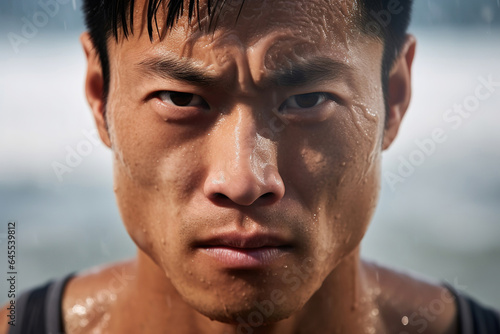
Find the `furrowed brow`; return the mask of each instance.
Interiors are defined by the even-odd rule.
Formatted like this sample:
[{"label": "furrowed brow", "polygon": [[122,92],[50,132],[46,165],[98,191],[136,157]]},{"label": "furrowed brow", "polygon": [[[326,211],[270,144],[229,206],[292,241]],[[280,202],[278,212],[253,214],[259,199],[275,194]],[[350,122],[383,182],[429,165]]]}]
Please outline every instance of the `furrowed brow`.
[{"label": "furrowed brow", "polygon": [[301,86],[317,82],[338,79],[344,77],[350,79],[352,72],[352,68],[347,64],[328,58],[315,58],[317,59],[308,60],[298,63],[292,63],[289,67],[277,71],[267,79],[264,80],[270,83],[279,86],[291,87],[296,86]]},{"label": "furrowed brow", "polygon": [[156,57],[144,60],[138,63],[139,70],[148,74],[154,76],[164,79],[170,79],[178,81],[182,81],[199,86],[209,86],[214,84],[218,80],[214,77],[209,75],[204,71],[190,62],[189,60],[164,57]]}]

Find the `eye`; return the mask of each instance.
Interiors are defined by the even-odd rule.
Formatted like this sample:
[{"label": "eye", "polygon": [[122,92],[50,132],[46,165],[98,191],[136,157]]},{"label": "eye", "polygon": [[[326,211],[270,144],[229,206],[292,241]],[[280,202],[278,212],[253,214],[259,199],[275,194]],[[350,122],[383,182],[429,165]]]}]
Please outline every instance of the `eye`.
[{"label": "eye", "polygon": [[329,94],[320,92],[316,92],[312,93],[302,94],[291,96],[281,105],[280,109],[306,109],[315,107],[323,103],[329,99],[331,99]]},{"label": "eye", "polygon": [[206,102],[201,96],[190,93],[179,92],[171,91],[163,91],[158,94],[158,98],[162,100],[162,102],[178,107],[205,107],[209,105]]}]

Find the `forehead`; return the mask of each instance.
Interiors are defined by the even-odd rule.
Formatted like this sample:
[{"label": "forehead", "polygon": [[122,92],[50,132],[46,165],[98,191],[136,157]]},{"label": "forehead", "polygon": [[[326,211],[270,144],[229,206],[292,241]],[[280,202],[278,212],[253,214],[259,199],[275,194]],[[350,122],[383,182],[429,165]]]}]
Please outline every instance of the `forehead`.
[{"label": "forehead", "polygon": [[[163,73],[173,65],[182,72],[186,69],[195,68],[199,73],[203,72],[213,78],[218,78],[220,85],[244,92],[248,92],[257,86],[263,88],[274,73],[285,73],[302,64],[302,68],[326,59],[343,66],[335,68],[349,68],[354,75],[350,77],[351,83],[366,81],[368,77],[377,78],[381,65],[383,45],[360,31],[357,26],[360,10],[357,1],[335,0],[294,1],[274,0],[248,0],[244,2],[227,0],[223,8],[212,9],[210,17],[207,15],[206,2],[200,1],[200,23],[195,16],[190,22],[186,13],[179,18],[171,29],[166,28],[166,7],[158,10],[157,15],[158,29],[156,29],[154,18],[147,17],[147,0],[141,0],[135,7],[133,33],[127,38],[120,38],[117,44],[111,38],[108,46],[112,79],[120,72],[123,78],[127,75],[132,76],[136,79],[147,78],[140,64],[147,63],[158,63],[158,59],[163,59]],[[148,23],[152,18],[153,40],[148,36]]]},{"label": "forehead", "polygon": [[[237,31],[240,37],[249,43],[260,36],[271,32],[284,31],[304,34],[318,42],[328,42],[334,36],[342,37],[348,31],[354,28],[358,9],[357,0],[307,0],[256,0],[254,1],[230,1],[213,15],[212,26],[222,30]],[[205,20],[211,20],[205,16]]]},{"label": "forehead", "polygon": [[[122,41],[142,41],[149,40],[148,30],[152,30],[153,44],[167,41],[171,48],[181,47],[184,53],[188,53],[195,44],[205,44],[216,45],[237,43],[244,47],[250,47],[261,40],[263,36],[274,35],[275,42],[283,45],[274,45],[275,49],[285,50],[291,47],[292,40],[297,41],[293,47],[299,54],[302,48],[308,49],[313,45],[317,47],[333,46],[339,50],[348,48],[350,40],[361,34],[355,25],[360,16],[360,8],[357,0],[253,0],[229,0],[212,2],[211,10],[207,10],[207,5],[211,1],[193,1],[195,8],[199,2],[199,8],[192,9],[188,1],[184,1],[183,15],[174,21],[173,29],[166,28],[167,15],[170,10],[168,1],[161,1],[158,9],[154,15],[150,15],[150,5],[156,1],[140,0],[135,2],[133,31],[132,38],[126,39],[120,36]],[[187,13],[188,9],[193,12],[193,19],[189,21]],[[144,47],[148,46],[143,42]]]}]

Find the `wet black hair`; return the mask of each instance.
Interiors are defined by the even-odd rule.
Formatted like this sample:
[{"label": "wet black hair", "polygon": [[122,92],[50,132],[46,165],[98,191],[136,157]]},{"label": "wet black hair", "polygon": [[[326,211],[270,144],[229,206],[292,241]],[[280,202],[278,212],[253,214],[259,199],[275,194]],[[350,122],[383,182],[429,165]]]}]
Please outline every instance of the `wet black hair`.
[{"label": "wet black hair", "polygon": [[[356,24],[361,31],[378,39],[384,44],[384,51],[381,70],[381,76],[384,98],[387,106],[387,98],[389,73],[398,54],[403,46],[411,15],[412,0],[358,0],[358,15],[355,19]],[[83,7],[86,25],[100,61],[104,80],[103,97],[106,101],[109,88],[109,63],[107,45],[108,39],[113,37],[118,40],[120,33],[126,38],[133,30],[135,0],[84,0]],[[165,27],[168,29],[173,27],[179,18],[187,13],[190,22],[195,16],[200,24],[200,0],[146,0],[145,7],[147,14],[147,32],[152,41],[154,32],[159,33],[157,13],[161,6],[165,6]],[[216,25],[218,15],[226,3],[234,0],[202,0],[209,20],[208,28]],[[251,6],[251,1],[240,0],[240,10],[235,18],[236,22],[244,5]]]}]

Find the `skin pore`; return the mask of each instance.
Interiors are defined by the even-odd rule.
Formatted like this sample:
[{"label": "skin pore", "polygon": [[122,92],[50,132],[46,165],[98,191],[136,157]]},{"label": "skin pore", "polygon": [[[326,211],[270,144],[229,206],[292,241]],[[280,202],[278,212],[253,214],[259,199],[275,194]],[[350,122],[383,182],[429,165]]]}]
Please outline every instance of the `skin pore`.
[{"label": "skin pore", "polygon": [[[137,34],[129,40],[110,46],[110,63],[111,77],[107,119],[109,127],[109,139],[115,155],[115,191],[122,216],[129,233],[142,251],[150,256],[166,275],[185,301],[208,318],[237,324],[239,317],[246,319],[255,309],[254,302],[268,299],[274,290],[280,290],[287,298],[265,320],[270,323],[286,318],[303,307],[333,269],[358,246],[375,207],[379,180],[379,156],[382,143],[384,105],[380,89],[365,84],[379,79],[383,45],[349,28],[348,10],[338,10],[320,3],[287,2],[278,7],[295,11],[296,16],[307,18],[298,24],[287,19],[276,21],[272,17],[289,17],[265,1],[257,19],[251,14],[234,24],[221,18],[214,34],[193,33],[181,23],[160,42],[153,43]],[[219,266],[197,247],[216,234],[239,233],[244,235],[273,234],[292,249],[269,265],[257,270],[241,270]],[[143,69],[159,58],[177,63],[189,60],[189,65],[205,75],[214,84],[202,86]],[[204,100],[187,107],[174,106],[154,94],[160,91],[174,91],[194,94]],[[306,108],[299,108],[292,97],[315,92],[318,102]],[[297,289],[288,271],[305,265],[310,272]],[[294,67],[316,68],[322,66],[316,78],[297,70],[293,79]],[[311,24],[312,16],[320,12],[332,13],[322,22]],[[351,308],[357,302],[351,292],[339,307]],[[278,116],[283,124],[281,131],[272,131],[269,124]],[[365,52],[376,55],[371,62],[361,61]],[[351,262],[348,269],[357,271],[356,265]]]},{"label": "skin pore", "polygon": [[[81,35],[88,62],[86,92],[101,138],[113,151],[115,193],[124,225],[139,249],[136,260],[80,275],[70,282],[62,304],[67,333],[383,333],[415,332],[420,327],[406,328],[400,320],[443,293],[444,289],[364,262],[359,257],[359,247],[378,201],[381,154],[393,141],[410,100],[410,71],[416,43],[410,35],[390,75],[387,118],[380,75],[383,43],[355,28],[356,2],[338,1],[254,1],[246,3],[236,24],[239,6],[231,7],[231,1],[219,17],[215,31],[208,32],[182,16],[169,33],[160,25],[161,39],[155,34],[152,42],[147,35],[143,1],[137,1],[133,35],[108,42],[110,79],[107,103],[102,99],[103,77],[96,53],[87,34]],[[246,240],[258,239],[271,249],[258,265],[246,267],[225,258],[226,250],[215,247],[234,237],[232,248],[247,247]],[[455,333],[455,307],[449,302],[445,311],[428,325],[424,333]],[[163,22],[160,9],[157,22]]]}]

